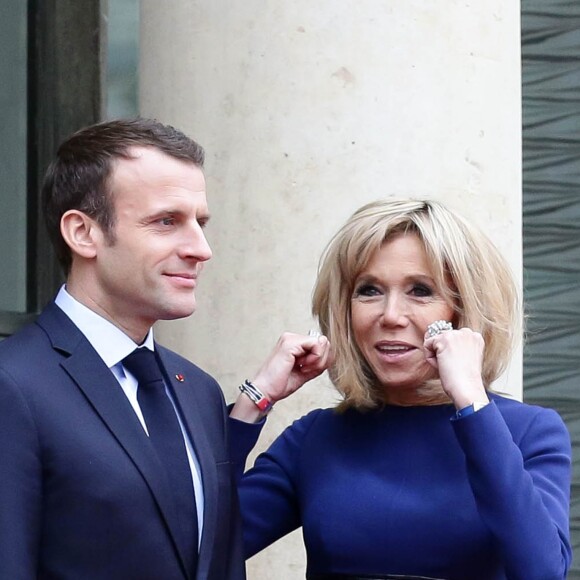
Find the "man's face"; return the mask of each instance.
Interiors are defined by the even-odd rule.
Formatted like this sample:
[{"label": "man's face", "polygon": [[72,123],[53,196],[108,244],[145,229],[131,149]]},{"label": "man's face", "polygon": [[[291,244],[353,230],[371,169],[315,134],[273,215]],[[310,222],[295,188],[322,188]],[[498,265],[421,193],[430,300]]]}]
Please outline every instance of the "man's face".
[{"label": "man's face", "polygon": [[91,307],[121,328],[135,340],[140,341],[154,322],[161,319],[175,319],[189,316],[195,309],[196,301],[194,292],[203,263],[211,258],[211,251],[202,229],[209,218],[205,189],[205,180],[202,170],[191,163],[173,158],[152,148],[136,148],[131,151],[137,158],[118,160],[112,172],[111,187],[115,219],[112,243],[99,231],[97,255],[93,262]]}]

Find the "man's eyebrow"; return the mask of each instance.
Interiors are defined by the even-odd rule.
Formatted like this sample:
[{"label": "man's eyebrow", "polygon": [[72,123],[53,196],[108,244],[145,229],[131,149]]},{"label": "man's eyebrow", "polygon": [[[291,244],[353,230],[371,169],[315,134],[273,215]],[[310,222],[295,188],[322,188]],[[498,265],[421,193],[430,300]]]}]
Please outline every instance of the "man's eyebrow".
[{"label": "man's eyebrow", "polygon": [[177,216],[184,213],[181,210],[173,208],[164,208],[152,211],[149,215],[144,216],[143,221],[155,220],[165,216],[173,216],[171,217]]}]

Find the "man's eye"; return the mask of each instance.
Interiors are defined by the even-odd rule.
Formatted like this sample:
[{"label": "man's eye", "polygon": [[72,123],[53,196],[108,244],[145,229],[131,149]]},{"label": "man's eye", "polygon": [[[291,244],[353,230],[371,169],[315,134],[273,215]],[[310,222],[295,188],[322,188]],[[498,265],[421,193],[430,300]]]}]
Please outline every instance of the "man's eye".
[{"label": "man's eye", "polygon": [[166,226],[170,226],[174,224],[175,222],[175,218],[171,217],[164,217],[159,220],[159,222],[160,224]]},{"label": "man's eye", "polygon": [[415,284],[412,288],[411,292],[414,296],[421,297],[429,297],[433,295],[433,292],[431,288],[423,284]]}]

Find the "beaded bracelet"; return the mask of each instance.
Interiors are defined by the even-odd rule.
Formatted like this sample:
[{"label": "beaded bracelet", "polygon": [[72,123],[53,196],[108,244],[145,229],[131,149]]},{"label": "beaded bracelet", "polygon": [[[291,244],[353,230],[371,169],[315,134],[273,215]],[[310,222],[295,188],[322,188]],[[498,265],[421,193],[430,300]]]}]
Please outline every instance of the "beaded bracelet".
[{"label": "beaded bracelet", "polygon": [[250,381],[247,379],[239,386],[239,390],[250,398],[259,409],[264,413],[268,412],[273,408],[273,403]]}]

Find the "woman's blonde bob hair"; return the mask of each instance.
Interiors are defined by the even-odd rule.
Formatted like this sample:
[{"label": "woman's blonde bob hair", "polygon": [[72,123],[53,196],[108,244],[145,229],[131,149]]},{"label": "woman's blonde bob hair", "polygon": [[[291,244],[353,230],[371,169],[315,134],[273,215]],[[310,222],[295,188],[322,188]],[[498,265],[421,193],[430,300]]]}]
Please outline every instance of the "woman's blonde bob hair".
[{"label": "woman's blonde bob hair", "polygon": [[482,376],[486,389],[505,370],[514,347],[520,339],[523,319],[519,294],[506,261],[485,234],[439,202],[431,200],[387,199],[367,204],[356,211],[330,242],[321,257],[316,285],[313,294],[313,314],[318,318],[321,331],[328,337],[333,347],[335,359],[330,372],[331,380],[344,399],[339,408],[371,409],[381,406],[384,401],[374,375],[354,342],[351,325],[351,304],[355,283],[373,255],[386,242],[398,235],[409,233],[416,234],[423,243],[431,266],[435,283],[454,310],[454,328],[468,327],[482,334],[485,342]]}]

